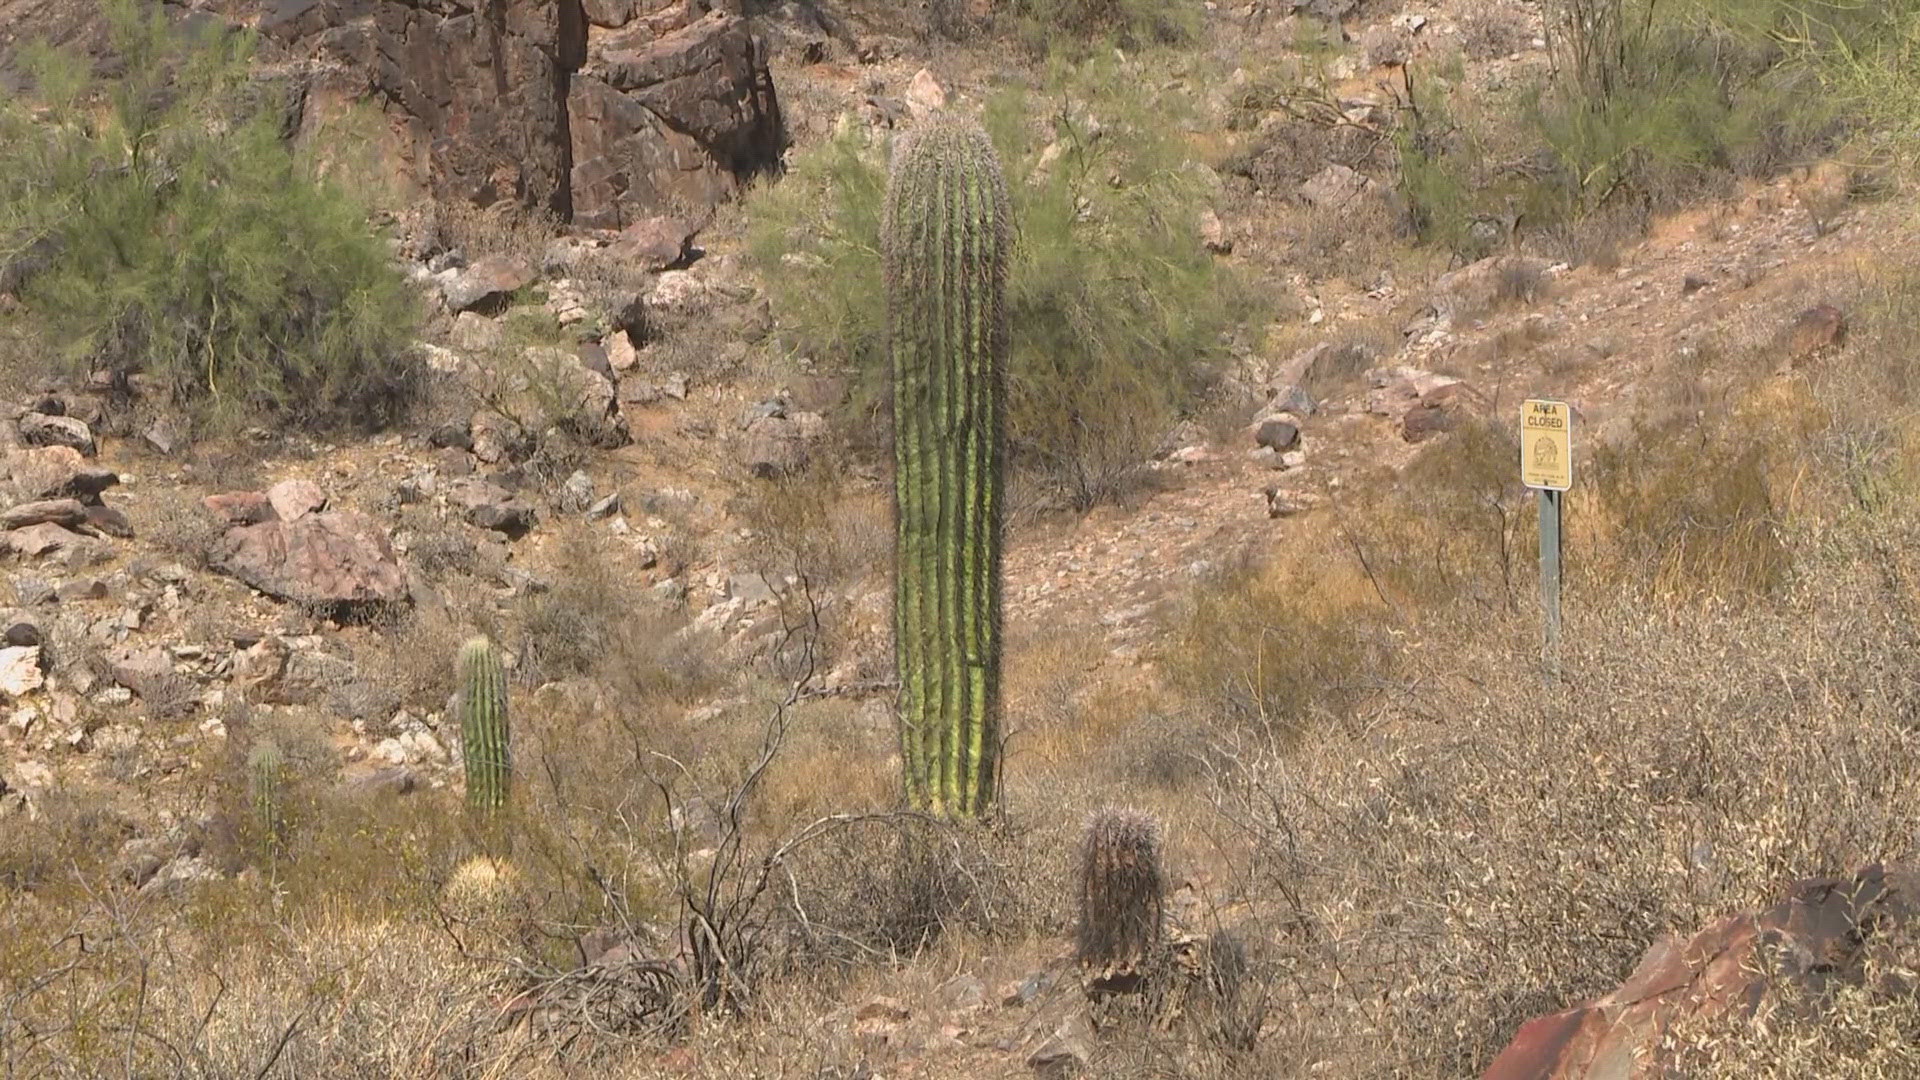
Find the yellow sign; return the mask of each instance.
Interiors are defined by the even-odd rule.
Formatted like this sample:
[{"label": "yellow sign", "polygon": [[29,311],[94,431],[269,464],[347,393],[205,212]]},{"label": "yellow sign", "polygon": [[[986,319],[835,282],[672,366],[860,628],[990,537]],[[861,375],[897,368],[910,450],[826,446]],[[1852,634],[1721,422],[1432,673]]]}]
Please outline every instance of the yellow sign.
[{"label": "yellow sign", "polygon": [[1572,477],[1571,410],[1566,403],[1531,399],[1524,402],[1521,421],[1521,478],[1527,487],[1564,491],[1570,489]]}]

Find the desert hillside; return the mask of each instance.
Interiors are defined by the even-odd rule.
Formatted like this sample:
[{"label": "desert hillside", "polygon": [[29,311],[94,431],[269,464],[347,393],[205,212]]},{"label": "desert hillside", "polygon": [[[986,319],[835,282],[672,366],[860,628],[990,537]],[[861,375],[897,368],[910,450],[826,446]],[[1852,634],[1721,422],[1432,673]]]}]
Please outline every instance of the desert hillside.
[{"label": "desert hillside", "polygon": [[[1920,371],[1914,364],[1920,16],[1889,0],[924,0],[0,0],[0,1080],[31,1077],[1539,1078],[1919,1076],[1920,860]],[[1530,398],[1564,402],[1573,417],[1557,644],[1545,639],[1538,492],[1522,483],[1521,405]]]}]

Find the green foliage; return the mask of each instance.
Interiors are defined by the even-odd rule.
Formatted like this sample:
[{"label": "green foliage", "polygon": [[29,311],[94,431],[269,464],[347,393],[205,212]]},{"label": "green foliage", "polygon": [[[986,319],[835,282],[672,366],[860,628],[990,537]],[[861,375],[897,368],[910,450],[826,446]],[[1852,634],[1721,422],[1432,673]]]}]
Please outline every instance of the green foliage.
[{"label": "green foliage", "polygon": [[49,257],[21,287],[26,306],[72,372],[144,373],[173,404],[192,406],[210,418],[240,419],[265,414],[310,426],[392,421],[412,397],[419,368],[410,345],[418,317],[414,298],[366,221],[365,209],[339,184],[327,180],[283,139],[288,110],[272,82],[249,79],[247,35],[190,34],[124,0],[108,4],[114,46],[125,70],[112,80],[96,78],[87,58],[40,50],[32,53],[33,94],[0,105],[0,265],[29,246]]},{"label": "green foliage", "polygon": [[1081,847],[1078,886],[1078,916],[1076,959],[1099,984],[1115,990],[1135,985],[1157,950],[1162,936],[1166,879],[1161,863],[1159,831],[1153,819],[1141,814],[1110,808],[1099,811],[1089,822]]},{"label": "green foliage", "polygon": [[1884,61],[1845,63],[1857,43],[1885,39],[1911,17],[1879,5],[1838,5],[1792,0],[1554,0],[1548,11],[1548,35],[1557,77],[1466,114],[1465,87],[1430,81],[1399,138],[1402,184],[1423,237],[1469,258],[1485,255],[1499,236],[1474,225],[1506,216],[1536,230],[1562,229],[1605,214],[1662,212],[1739,177],[1765,177],[1831,153],[1870,113],[1868,94],[1837,92],[1848,77],[1863,85],[1896,69]]},{"label": "green foliage", "polygon": [[500,659],[487,638],[477,636],[463,644],[458,655],[456,705],[461,728],[468,809],[475,817],[485,819],[504,809],[508,802],[511,776],[507,686]]},{"label": "green foliage", "polygon": [[1029,49],[1043,54],[1054,51],[1088,51],[1095,45],[1108,43],[1130,49],[1192,41],[1200,31],[1204,10],[1193,0],[1012,0],[1006,6],[1017,36]]},{"label": "green foliage", "polygon": [[[1139,63],[1097,56],[1080,65],[1053,65],[1045,93],[1004,90],[987,101],[985,120],[1004,168],[1018,227],[1006,295],[1011,331],[1006,429],[1013,481],[1042,502],[1082,509],[1123,498],[1143,476],[1143,466],[1167,431],[1198,404],[1209,384],[1208,362],[1223,354],[1222,336],[1252,311],[1254,291],[1207,254],[1196,239],[1198,217],[1212,192],[1177,131],[1191,101]],[[757,193],[751,207],[751,252],[768,286],[786,345],[821,362],[843,364],[860,377],[856,400],[877,422],[861,435],[878,444],[887,399],[881,259],[875,240],[884,186],[883,149],[866,145],[866,132],[848,125],[824,143],[800,154],[784,180]]]},{"label": "green foliage", "polygon": [[900,677],[900,734],[909,796],[921,807],[962,817],[977,817],[991,809],[997,777],[1003,489],[1001,422],[1008,337],[1005,292],[1011,226],[1005,180],[988,135],[974,122],[944,115],[914,131],[895,153],[881,224],[894,407],[896,556],[895,645]]}]

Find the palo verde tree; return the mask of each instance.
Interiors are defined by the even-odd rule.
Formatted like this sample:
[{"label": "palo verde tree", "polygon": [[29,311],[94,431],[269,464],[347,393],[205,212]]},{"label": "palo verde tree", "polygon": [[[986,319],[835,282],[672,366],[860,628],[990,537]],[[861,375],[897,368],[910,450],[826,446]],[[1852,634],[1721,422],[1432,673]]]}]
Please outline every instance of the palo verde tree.
[{"label": "palo verde tree", "polygon": [[893,399],[896,543],[895,644],[900,686],[899,726],[908,798],[920,808],[957,817],[979,817],[990,808],[997,783],[1005,373],[1009,336],[1004,298],[1010,247],[1010,211],[1004,178],[989,138],[977,123],[941,114],[906,135],[894,154],[881,223]]}]

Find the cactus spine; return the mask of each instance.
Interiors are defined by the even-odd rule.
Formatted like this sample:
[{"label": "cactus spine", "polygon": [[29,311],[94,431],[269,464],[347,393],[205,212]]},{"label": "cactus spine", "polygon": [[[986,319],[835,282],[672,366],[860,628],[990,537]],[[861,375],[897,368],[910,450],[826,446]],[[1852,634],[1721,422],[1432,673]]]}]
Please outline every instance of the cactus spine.
[{"label": "cactus spine", "polygon": [[461,730],[468,810],[483,818],[499,811],[507,804],[510,781],[508,699],[505,676],[498,655],[486,637],[476,637],[464,643],[458,654],[456,704]]},{"label": "cactus spine", "polygon": [[1135,988],[1160,945],[1163,923],[1165,880],[1161,865],[1159,831],[1154,821],[1145,815],[1109,808],[1098,812],[1089,823],[1083,840],[1078,888],[1079,912],[1077,959],[1097,987],[1118,990]]},{"label": "cactus spine", "polygon": [[283,754],[276,743],[268,738],[253,744],[247,758],[248,792],[255,826],[264,853],[270,855],[277,853],[284,839],[286,822],[283,789],[285,766]]},{"label": "cactus spine", "polygon": [[1002,424],[1008,334],[1004,298],[1010,242],[1010,216],[1003,175],[987,135],[973,122],[942,115],[909,132],[893,156],[882,222],[893,399],[896,542],[895,647],[900,686],[899,728],[908,797],[918,807],[958,817],[978,817],[990,810],[997,781],[1001,582]]}]

